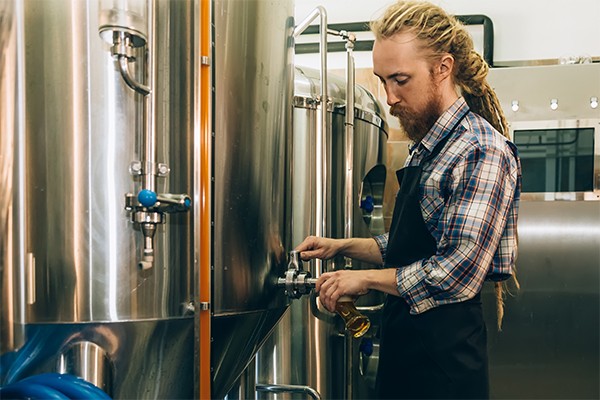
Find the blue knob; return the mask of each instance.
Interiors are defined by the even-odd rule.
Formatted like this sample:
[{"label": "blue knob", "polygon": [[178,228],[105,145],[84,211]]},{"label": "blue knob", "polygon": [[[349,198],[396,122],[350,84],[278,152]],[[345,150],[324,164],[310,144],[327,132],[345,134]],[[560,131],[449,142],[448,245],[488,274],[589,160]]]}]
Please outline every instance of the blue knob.
[{"label": "blue knob", "polygon": [[366,212],[371,213],[374,209],[374,200],[372,196],[366,196],[364,200],[361,200],[360,204],[360,208],[364,209]]},{"label": "blue knob", "polygon": [[139,192],[138,197],[138,201],[145,207],[151,207],[156,204],[157,198],[157,194],[153,191],[145,189],[144,189]]},{"label": "blue knob", "polygon": [[184,204],[187,209],[188,208],[191,206],[191,200],[188,196],[186,199],[185,197]]},{"label": "blue knob", "polygon": [[363,353],[363,354],[367,356],[371,356],[373,352],[373,342],[372,340],[368,338],[364,338],[361,342],[359,346],[359,351]]}]

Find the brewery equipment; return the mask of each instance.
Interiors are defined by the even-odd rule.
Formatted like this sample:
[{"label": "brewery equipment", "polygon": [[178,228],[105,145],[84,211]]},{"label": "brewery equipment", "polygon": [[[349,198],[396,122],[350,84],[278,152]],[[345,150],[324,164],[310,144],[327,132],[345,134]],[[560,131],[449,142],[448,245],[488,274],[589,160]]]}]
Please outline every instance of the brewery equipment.
[{"label": "brewery equipment", "polygon": [[571,65],[526,65],[508,68],[498,68],[490,70],[489,79],[497,94],[510,126],[511,135],[518,148],[522,164],[523,182],[518,224],[519,242],[516,264],[520,289],[511,288],[511,294],[507,296],[502,332],[496,331],[492,291],[482,293],[489,335],[491,396],[501,398],[595,398],[599,397],[600,355],[599,341],[600,249],[600,110],[593,105],[600,92],[600,64]]},{"label": "brewery equipment", "polygon": [[68,373],[86,378],[114,398],[223,398],[287,307],[288,300],[276,281],[284,273],[288,246],[286,199],[293,78],[292,63],[293,1],[240,1],[96,0],[65,2],[61,0],[2,1],[2,57],[2,180],[7,182],[1,203],[3,321],[11,332],[2,334],[3,385],[44,372]]}]

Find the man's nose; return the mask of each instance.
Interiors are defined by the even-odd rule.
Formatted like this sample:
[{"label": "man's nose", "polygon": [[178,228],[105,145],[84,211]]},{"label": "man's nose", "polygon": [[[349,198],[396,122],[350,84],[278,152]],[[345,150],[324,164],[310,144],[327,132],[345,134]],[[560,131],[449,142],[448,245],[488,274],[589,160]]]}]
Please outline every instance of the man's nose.
[{"label": "man's nose", "polygon": [[399,102],[399,100],[397,96],[390,90],[386,90],[387,103],[390,107]]}]

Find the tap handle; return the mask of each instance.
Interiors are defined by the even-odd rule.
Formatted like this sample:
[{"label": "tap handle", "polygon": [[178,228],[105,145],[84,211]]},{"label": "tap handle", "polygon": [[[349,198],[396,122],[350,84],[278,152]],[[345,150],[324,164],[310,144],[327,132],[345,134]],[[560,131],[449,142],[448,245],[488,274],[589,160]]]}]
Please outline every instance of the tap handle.
[{"label": "tap handle", "polygon": [[289,252],[289,257],[288,270],[291,270],[302,271],[303,269],[302,261],[300,257],[300,252],[295,250],[293,250]]},{"label": "tap handle", "polygon": [[156,211],[168,213],[179,212],[184,212],[189,210],[191,206],[191,198],[186,194],[157,194],[153,191],[146,189],[144,189],[139,192],[137,197],[139,202],[143,207],[156,209]]}]

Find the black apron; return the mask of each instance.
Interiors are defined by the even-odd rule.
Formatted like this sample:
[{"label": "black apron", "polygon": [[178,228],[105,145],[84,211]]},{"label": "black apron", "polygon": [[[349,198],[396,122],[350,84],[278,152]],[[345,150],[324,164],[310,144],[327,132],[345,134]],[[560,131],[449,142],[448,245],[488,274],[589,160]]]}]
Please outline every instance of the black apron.
[{"label": "black apron", "polygon": [[[380,353],[377,380],[378,397],[382,399],[413,399],[418,398],[441,399],[489,398],[486,326],[483,320],[481,303],[479,293],[475,298],[459,303],[439,306],[417,315],[410,315],[408,305],[401,297],[388,295],[382,315]],[[464,116],[463,116],[449,133],[435,147],[429,156],[417,166],[409,166],[397,171],[397,176],[400,186],[396,200],[384,267],[395,268],[408,265],[418,260],[429,258],[436,253],[436,242],[425,225],[421,212],[419,186],[423,166],[439,154]]]}]

